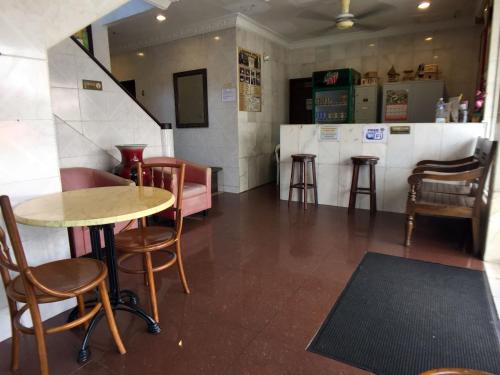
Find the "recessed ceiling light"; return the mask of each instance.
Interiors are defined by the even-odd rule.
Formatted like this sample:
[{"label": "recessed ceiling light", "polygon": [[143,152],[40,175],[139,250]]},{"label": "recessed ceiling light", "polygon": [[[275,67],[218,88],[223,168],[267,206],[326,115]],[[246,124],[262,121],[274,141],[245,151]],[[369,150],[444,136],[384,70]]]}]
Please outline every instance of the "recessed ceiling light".
[{"label": "recessed ceiling light", "polygon": [[142,57],[144,57],[144,53],[142,52],[137,52],[137,56]]},{"label": "recessed ceiling light", "polygon": [[434,59],[438,59],[440,57],[438,55],[434,55],[433,57]]},{"label": "recessed ceiling light", "polygon": [[370,47],[375,47],[375,44],[374,43],[370,43],[369,46]]},{"label": "recessed ceiling light", "polygon": [[432,41],[433,39],[433,37],[429,36],[425,38],[425,41]]},{"label": "recessed ceiling light", "polygon": [[220,36],[215,36],[213,39],[217,41],[220,40]]},{"label": "recessed ceiling light", "polygon": [[424,10],[429,8],[431,4],[429,1],[422,1],[418,4],[417,8],[421,10]]},{"label": "recessed ceiling light", "polygon": [[162,22],[166,20],[166,17],[162,14],[158,14],[156,17],[156,19],[160,22]]}]

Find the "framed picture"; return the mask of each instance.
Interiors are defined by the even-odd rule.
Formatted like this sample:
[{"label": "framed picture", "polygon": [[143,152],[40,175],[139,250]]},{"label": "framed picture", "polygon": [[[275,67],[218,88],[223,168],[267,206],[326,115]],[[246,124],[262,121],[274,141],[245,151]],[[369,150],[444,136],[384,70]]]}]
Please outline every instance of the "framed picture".
[{"label": "framed picture", "polygon": [[186,71],[173,74],[174,88],[176,124],[177,128],[186,128],[209,127],[208,112],[207,81],[207,69],[200,69],[198,70]]},{"label": "framed picture", "polygon": [[79,31],[73,35],[76,40],[88,51],[93,55],[94,55],[93,43],[92,36],[92,30],[91,25],[90,25],[85,28]]}]

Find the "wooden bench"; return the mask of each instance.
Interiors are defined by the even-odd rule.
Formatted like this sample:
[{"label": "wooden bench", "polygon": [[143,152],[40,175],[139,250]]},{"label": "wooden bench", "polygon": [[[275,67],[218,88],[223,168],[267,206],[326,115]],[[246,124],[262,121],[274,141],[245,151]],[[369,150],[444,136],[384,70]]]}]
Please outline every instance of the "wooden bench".
[{"label": "wooden bench", "polygon": [[491,190],[492,181],[489,177],[493,169],[497,148],[497,142],[481,138],[477,142],[476,150],[472,156],[462,159],[447,161],[425,160],[418,163],[413,174],[407,179],[410,186],[407,203],[407,214],[405,246],[410,246],[413,229],[416,215],[442,216],[471,219],[472,225],[473,249],[475,255],[479,255],[482,247],[482,239],[487,217],[487,210],[491,196],[488,194]]}]

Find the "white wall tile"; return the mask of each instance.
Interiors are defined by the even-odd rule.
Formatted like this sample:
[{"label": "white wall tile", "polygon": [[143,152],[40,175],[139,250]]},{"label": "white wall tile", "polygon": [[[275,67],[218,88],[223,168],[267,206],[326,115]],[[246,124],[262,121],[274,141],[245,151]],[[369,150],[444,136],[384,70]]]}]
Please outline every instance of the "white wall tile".
[{"label": "white wall tile", "polygon": [[332,164],[317,164],[318,196],[319,204],[324,204],[328,205],[337,206],[338,204],[338,193],[339,185],[338,180],[339,166]]},{"label": "white wall tile", "polygon": [[16,120],[23,119],[27,120],[36,119],[52,119],[52,114],[50,104],[50,93],[48,83],[48,68],[46,60],[27,59],[11,57],[2,55],[0,58],[0,72],[2,72],[2,78],[0,81],[0,91],[2,94],[2,100],[0,100],[0,120]]},{"label": "white wall tile", "polygon": [[63,88],[55,87],[51,89],[52,105],[52,109],[54,114],[60,118],[66,121],[81,121],[80,109],[79,94],[77,89]]},{"label": "white wall tile", "polygon": [[[410,134],[388,134],[386,161],[386,167],[411,168],[414,164],[414,158],[413,154],[415,141],[415,135],[414,133],[415,129],[418,125],[407,124],[410,128]],[[387,132],[390,132],[389,128]]]}]

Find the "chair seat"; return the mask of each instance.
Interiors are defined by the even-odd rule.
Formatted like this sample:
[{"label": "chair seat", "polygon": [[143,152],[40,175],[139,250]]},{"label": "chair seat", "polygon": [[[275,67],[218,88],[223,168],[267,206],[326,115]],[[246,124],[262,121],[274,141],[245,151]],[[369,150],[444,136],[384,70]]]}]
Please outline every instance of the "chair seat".
[{"label": "chair seat", "polygon": [[378,160],[379,162],[379,157],[374,156],[360,155],[359,156],[355,156],[351,157],[353,164],[362,165],[373,164],[377,164]]},{"label": "chair seat", "polygon": [[[105,264],[97,260],[85,258],[74,258],[47,263],[31,269],[36,279],[45,286],[50,289],[62,292],[73,292],[78,290],[79,293],[93,289],[107,276],[107,270]],[[15,300],[21,302],[26,302],[25,288],[21,277],[17,276],[9,285],[6,292]],[[36,297],[39,303],[47,303],[61,300],[61,298],[48,295],[35,288]]]},{"label": "chair seat", "polygon": [[206,185],[190,182],[185,182],[184,185],[183,194],[183,198],[187,198],[200,195],[206,194],[207,190],[207,186]]},{"label": "chair seat", "polygon": [[429,182],[424,181],[421,188],[423,192],[424,191],[436,193],[449,194],[467,195],[471,194],[471,186],[467,185],[463,185],[447,183]]},{"label": "chair seat", "polygon": [[170,245],[175,242],[175,229],[161,226],[148,226],[143,228],[137,228],[125,231],[115,236],[115,243],[117,251],[126,252],[145,252],[159,249]]}]

